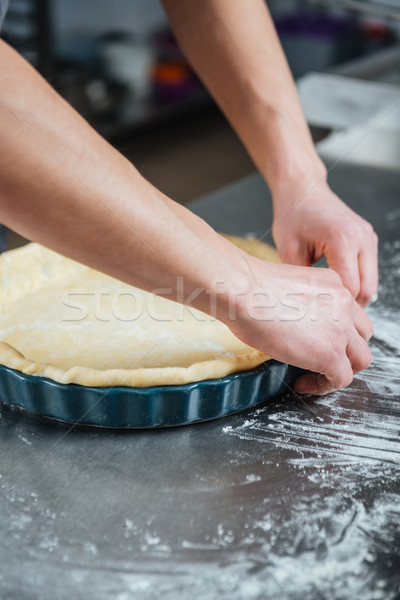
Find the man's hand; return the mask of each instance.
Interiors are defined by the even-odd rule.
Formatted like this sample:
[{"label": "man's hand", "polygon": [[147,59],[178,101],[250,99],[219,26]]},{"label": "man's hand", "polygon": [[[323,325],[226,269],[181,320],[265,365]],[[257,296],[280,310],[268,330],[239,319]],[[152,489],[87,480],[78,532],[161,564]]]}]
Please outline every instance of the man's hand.
[{"label": "man's hand", "polygon": [[273,358],[313,372],[302,376],[295,382],[295,390],[300,393],[326,394],[350,384],[354,374],[368,367],[371,361],[371,353],[367,343],[373,332],[372,324],[366,314],[343,285],[340,278],[333,270],[301,267],[270,263],[246,256],[250,280],[248,292],[238,298],[239,308],[235,319],[225,321],[237,337],[253,347],[260,349]]},{"label": "man's hand", "polygon": [[313,190],[305,193],[303,199],[297,189],[297,203],[295,193],[290,187],[274,196],[274,213],[273,234],[281,259],[286,263],[304,266],[312,265],[325,255],[329,266],[339,274],[344,285],[361,306],[366,307],[378,293],[378,270],[377,259],[378,239],[371,225],[355,213],[334,194],[325,181],[320,181]]}]

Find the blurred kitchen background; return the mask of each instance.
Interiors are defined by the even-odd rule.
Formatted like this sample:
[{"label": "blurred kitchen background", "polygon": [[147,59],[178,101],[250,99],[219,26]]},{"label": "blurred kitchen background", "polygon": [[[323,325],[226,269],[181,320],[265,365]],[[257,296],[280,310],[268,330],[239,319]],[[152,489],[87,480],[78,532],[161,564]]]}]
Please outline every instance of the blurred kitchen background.
[{"label": "blurred kitchen background", "polygon": [[[156,0],[11,0],[2,36],[37,67],[68,101],[135,164],[148,179],[177,201],[185,203],[254,171],[254,166],[231,129],[181,54],[170,29],[161,4]],[[378,56],[400,43],[400,0],[270,0],[268,4],[273,16],[295,79],[311,71],[326,72],[340,70],[340,65],[354,64],[370,55]],[[390,71],[393,82],[400,82],[400,68]],[[314,127],[315,138],[321,137],[326,131]],[[380,71],[377,79],[385,78]]]}]

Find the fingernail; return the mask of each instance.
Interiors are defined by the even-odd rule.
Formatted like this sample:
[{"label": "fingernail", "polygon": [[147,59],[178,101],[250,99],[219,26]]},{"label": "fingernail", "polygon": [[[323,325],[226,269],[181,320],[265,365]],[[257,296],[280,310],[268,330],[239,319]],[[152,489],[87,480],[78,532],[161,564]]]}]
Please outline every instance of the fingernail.
[{"label": "fingernail", "polygon": [[378,294],[373,294],[370,299],[369,305],[371,305],[375,303],[378,299]]}]

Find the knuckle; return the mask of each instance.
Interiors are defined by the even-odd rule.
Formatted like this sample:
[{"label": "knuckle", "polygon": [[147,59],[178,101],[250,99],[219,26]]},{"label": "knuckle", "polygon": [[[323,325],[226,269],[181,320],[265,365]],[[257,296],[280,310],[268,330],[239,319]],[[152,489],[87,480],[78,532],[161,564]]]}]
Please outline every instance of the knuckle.
[{"label": "knuckle", "polygon": [[366,369],[371,365],[372,361],[372,355],[371,351],[367,345],[366,348],[363,359],[362,364],[362,370]]},{"label": "knuckle", "polygon": [[341,386],[339,387],[346,387],[350,385],[352,383],[353,379],[353,373],[350,369],[348,372],[348,373],[342,375]]},{"label": "knuckle", "polygon": [[370,365],[372,361],[372,355],[370,350],[366,345],[365,349],[362,354],[358,355],[357,358],[352,360],[352,366],[355,373],[359,372],[368,368]]},{"label": "knuckle", "polygon": [[378,241],[378,236],[375,231],[373,227],[370,223],[367,223],[365,231],[365,235],[375,244],[377,245]]},{"label": "knuckle", "polygon": [[353,358],[351,361],[351,365],[354,373],[357,373],[363,370],[363,361],[359,358],[361,357],[356,357],[358,358]]},{"label": "knuckle", "polygon": [[372,224],[367,221],[364,220],[363,223],[363,229],[366,234],[370,235],[374,234],[374,230]]},{"label": "knuckle", "polygon": [[342,360],[338,369],[338,378],[337,382],[340,388],[344,388],[351,384],[354,376],[352,367],[349,361],[347,359],[344,363]]},{"label": "knuckle", "polygon": [[346,387],[353,381],[353,368],[349,361],[345,355],[346,349],[340,346],[332,344],[332,347],[329,356],[328,368],[320,372],[326,373],[327,377],[331,383],[332,387],[329,391]]},{"label": "knuckle", "polygon": [[333,384],[335,389],[339,389],[344,388],[351,384],[353,380],[353,371],[349,363],[348,368],[344,369],[342,365],[338,368],[336,375],[333,379]]},{"label": "knuckle", "polygon": [[362,230],[363,236],[368,238],[373,241],[372,242],[375,247],[377,247],[379,239],[371,223],[364,221],[363,224]]}]

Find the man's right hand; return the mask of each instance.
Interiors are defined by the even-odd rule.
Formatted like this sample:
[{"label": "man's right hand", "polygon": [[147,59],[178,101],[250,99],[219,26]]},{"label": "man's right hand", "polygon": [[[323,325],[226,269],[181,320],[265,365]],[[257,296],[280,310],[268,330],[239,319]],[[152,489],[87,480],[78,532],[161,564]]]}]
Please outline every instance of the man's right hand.
[{"label": "man's right hand", "polygon": [[339,276],[332,270],[270,263],[246,256],[250,284],[246,293],[238,298],[236,304],[236,315],[231,315],[232,319],[224,320],[236,336],[249,345],[261,350],[273,358],[299,367],[311,372],[300,377],[295,384],[295,392],[322,395],[347,386],[351,383],[354,374],[368,367],[371,362],[371,353],[367,343],[373,332],[372,324],[366,314],[343,285]]}]

